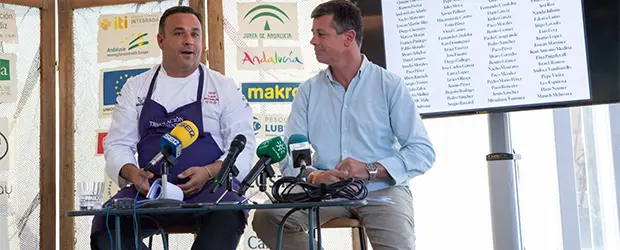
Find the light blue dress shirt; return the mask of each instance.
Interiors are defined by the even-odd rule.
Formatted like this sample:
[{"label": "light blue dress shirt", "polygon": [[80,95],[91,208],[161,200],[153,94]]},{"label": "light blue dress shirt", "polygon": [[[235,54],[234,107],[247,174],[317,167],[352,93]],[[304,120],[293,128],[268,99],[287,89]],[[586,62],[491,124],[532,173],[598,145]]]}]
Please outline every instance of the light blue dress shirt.
[{"label": "light blue dress shirt", "polygon": [[[411,178],[422,174],[431,168],[435,160],[435,153],[415,104],[401,77],[376,65],[363,56],[363,61],[358,73],[353,79],[346,91],[343,86],[334,80],[329,69],[324,70],[300,85],[292,105],[292,109],[285,130],[285,142],[293,133],[307,136],[314,150],[312,165],[315,169],[325,170],[334,169],[337,164],[348,157],[367,163],[378,162],[385,167],[393,180],[375,180],[367,183],[368,190],[373,191],[396,185],[407,186]],[[287,176],[298,175],[299,169],[293,169],[291,160],[288,156],[280,165],[283,175]]]}]

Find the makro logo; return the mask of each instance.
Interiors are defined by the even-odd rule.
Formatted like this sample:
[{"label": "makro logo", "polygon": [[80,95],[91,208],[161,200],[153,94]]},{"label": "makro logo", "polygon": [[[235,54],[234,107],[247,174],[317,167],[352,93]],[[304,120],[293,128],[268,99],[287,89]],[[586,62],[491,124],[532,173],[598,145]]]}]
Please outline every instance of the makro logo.
[{"label": "makro logo", "polygon": [[249,19],[249,23],[254,22],[257,18],[265,17],[265,23],[262,29],[266,31],[271,30],[269,23],[270,19],[279,21],[284,24],[285,22],[282,17],[288,21],[290,21],[290,17],[281,9],[273,5],[267,4],[262,4],[264,5],[259,5],[253,8],[246,13],[243,19],[245,20]]},{"label": "makro logo", "polygon": [[297,91],[300,83],[296,82],[284,83],[263,83],[260,82],[256,83],[242,83],[242,92],[243,94],[249,102],[291,102],[293,101]]},{"label": "makro logo", "polygon": [[128,20],[127,16],[122,16],[124,17],[114,17],[112,21],[107,18],[103,18],[103,19],[99,24],[100,28],[106,31],[112,27],[114,31],[115,30],[120,30],[129,28],[128,27]]}]

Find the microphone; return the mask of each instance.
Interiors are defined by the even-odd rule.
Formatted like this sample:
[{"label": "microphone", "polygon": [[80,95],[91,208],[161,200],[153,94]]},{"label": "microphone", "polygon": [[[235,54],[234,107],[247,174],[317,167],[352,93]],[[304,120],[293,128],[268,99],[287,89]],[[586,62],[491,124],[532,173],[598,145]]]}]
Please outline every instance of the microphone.
[{"label": "microphone", "polygon": [[293,162],[293,168],[302,168],[302,172],[307,166],[312,166],[311,153],[311,146],[306,136],[299,134],[294,134],[289,137],[288,144],[291,155]]},{"label": "microphone", "polygon": [[[199,132],[197,126],[192,122],[188,120],[184,120],[172,129],[171,133],[167,133],[162,136],[160,142],[160,152],[149,162],[145,168],[145,171],[147,171],[163,159],[172,156],[176,159],[181,155],[181,151],[189,146],[195,142],[198,137]],[[175,161],[172,165],[176,164]]]},{"label": "microphone", "polygon": [[256,154],[260,158],[255,165],[244,179],[237,193],[240,196],[244,195],[247,190],[263,171],[268,165],[282,161],[286,156],[286,145],[280,136],[277,136],[263,142],[257,147]]},{"label": "microphone", "polygon": [[[221,169],[218,178],[214,181],[214,185],[211,187],[210,192],[213,193],[219,188],[226,179],[228,175],[233,167],[237,157],[243,150],[245,146],[246,142],[246,137],[242,134],[238,134],[231,143],[228,153],[221,166]],[[238,174],[238,170],[235,170],[236,174]]]}]

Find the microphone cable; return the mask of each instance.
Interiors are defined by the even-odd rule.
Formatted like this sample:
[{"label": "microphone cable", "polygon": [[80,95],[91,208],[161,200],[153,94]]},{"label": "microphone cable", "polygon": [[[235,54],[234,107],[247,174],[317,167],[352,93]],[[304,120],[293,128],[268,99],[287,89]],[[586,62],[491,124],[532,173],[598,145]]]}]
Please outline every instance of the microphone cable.
[{"label": "microphone cable", "polygon": [[361,200],[366,198],[368,194],[368,191],[363,181],[358,179],[349,178],[332,184],[312,184],[304,181],[297,177],[282,177],[273,183],[272,190],[272,194],[274,199],[279,202],[285,203],[314,202],[325,200],[341,198],[352,200]]}]

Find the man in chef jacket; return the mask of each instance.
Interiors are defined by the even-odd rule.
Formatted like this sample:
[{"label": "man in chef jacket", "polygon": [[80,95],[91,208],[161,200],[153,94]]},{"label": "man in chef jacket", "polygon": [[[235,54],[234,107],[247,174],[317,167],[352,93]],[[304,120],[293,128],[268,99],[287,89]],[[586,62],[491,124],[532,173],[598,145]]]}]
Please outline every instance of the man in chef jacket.
[{"label": "man in chef jacket", "polygon": [[[118,96],[105,146],[106,172],[122,189],[103,206],[108,206],[116,198],[134,198],[139,191],[138,201],[144,200],[153,182],[161,177],[159,164],[147,171],[143,169],[160,150],[160,138],[182,121],[189,120],[199,128],[199,137],[193,144],[184,149],[175,166],[170,168],[168,182],[176,185],[184,192],[184,201],[188,203],[213,202],[225,191],[223,187],[211,195],[209,188],[218,175],[231,142],[236,135],[242,134],[247,138],[245,148],[238,157],[235,164],[240,172],[233,184],[236,189],[251,167],[255,144],[255,139],[252,127],[252,109],[238,90],[234,80],[209,69],[200,63],[202,50],[203,20],[200,14],[190,7],[178,6],[165,11],[160,20],[159,26],[158,43],[162,51],[162,64],[128,80]],[[155,215],[154,219],[161,227],[195,225],[201,228],[191,249],[236,249],[247,222],[247,211],[215,211],[191,214]],[[91,239],[91,249],[110,249],[110,237],[107,230],[105,216],[96,216],[93,220]],[[122,231],[121,243],[124,249],[136,249],[132,217],[121,221]],[[142,218],[141,223],[142,236],[147,237],[156,232],[158,228],[154,221]],[[228,192],[222,201],[239,201],[244,199],[233,192]],[[110,219],[108,226],[114,235],[114,220]],[[140,238],[140,249],[145,248]],[[137,151],[137,160],[133,154]]]}]

